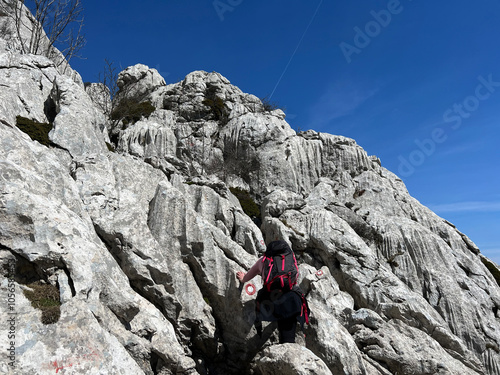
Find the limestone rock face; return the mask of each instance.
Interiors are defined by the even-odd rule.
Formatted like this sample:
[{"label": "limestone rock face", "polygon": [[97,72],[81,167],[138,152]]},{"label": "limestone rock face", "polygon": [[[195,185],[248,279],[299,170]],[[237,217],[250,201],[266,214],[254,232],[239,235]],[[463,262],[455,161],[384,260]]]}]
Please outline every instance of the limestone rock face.
[{"label": "limestone rock face", "polygon": [[[95,373],[106,374],[484,374],[500,375],[500,289],[493,274],[497,269],[463,233],[412,198],[399,178],[382,167],[378,158],[366,154],[352,139],[311,131],[296,134],[287,123],[282,110],[271,110],[253,95],[244,93],[218,73],[194,72],[178,83],[168,85],[155,70],[139,64],[120,73],[120,94],[114,100],[140,104],[148,101],[155,111],[136,114],[125,121],[110,121],[84,88],[59,72],[52,61],[38,56],[22,54],[0,41],[0,264],[2,295],[14,294],[13,302],[0,307],[2,316],[15,316],[15,326],[1,326],[0,335],[5,338],[14,327],[15,360],[1,360],[0,371],[7,374]],[[254,292],[263,286],[259,277],[241,286],[234,273],[249,269],[264,251],[266,243],[282,238],[292,246],[300,265],[300,285],[308,300],[312,313],[309,325],[297,333],[297,344],[278,345],[275,323],[265,324],[262,338],[255,331]],[[16,126],[18,116],[54,126],[47,135],[50,143],[44,146]],[[47,321],[43,307],[30,296],[35,284],[59,290],[52,304],[52,320]],[[106,144],[112,142],[118,152],[110,152]]]},{"label": "limestone rock face", "polygon": [[305,375],[331,375],[332,373],[320,358],[314,355],[315,354],[303,347],[299,347],[295,344],[282,344],[269,347],[264,350],[258,355],[253,364],[255,374],[264,375],[296,374]]},{"label": "limestone rock face", "polygon": [[86,82],[84,88],[87,93],[98,109],[100,109],[104,114],[108,114],[112,111],[112,106],[111,93],[109,88],[105,84],[101,83],[90,83]]},{"label": "limestone rock face", "polygon": [[53,120],[53,129],[49,135],[52,142],[68,151],[74,157],[80,157],[89,154],[101,154],[107,150],[103,133],[106,129],[107,121],[104,116],[94,105],[92,101],[84,89],[75,83],[70,78],[63,76],[57,76],[54,81],[54,85],[50,95],[50,98],[55,107],[55,116]]},{"label": "limestone rock face", "polygon": [[22,55],[15,52],[9,52],[4,50],[0,52],[0,81],[2,84],[0,94],[0,120],[8,124],[16,124],[16,116],[20,116],[33,119],[41,123],[48,122],[47,116],[50,112],[50,106],[49,95],[53,86],[53,81],[58,74],[56,69],[51,61],[42,56],[28,55]]},{"label": "limestone rock face", "polygon": [[[2,260],[16,265],[13,275],[17,291],[14,311],[17,321],[15,340],[16,346],[24,350],[17,356],[17,369],[6,373],[47,373],[55,371],[54,362],[59,367],[72,367],[75,373],[98,371],[105,373],[138,373],[146,362],[149,369],[153,357],[161,366],[194,368],[194,362],[186,357],[170,322],[153,304],[133,291],[126,276],[96,232],[91,218],[92,206],[85,197],[85,190],[78,187],[69,168],[60,161],[58,153],[27,139],[19,130],[2,125],[0,158],[2,177],[0,188],[2,193],[0,220]],[[61,316],[56,324],[46,325],[40,323],[40,314],[25,299],[21,289],[27,282],[40,281],[57,285],[61,292]],[[134,353],[124,350],[134,341]],[[2,289],[7,290],[7,278],[2,278]]]},{"label": "limestone rock face", "polygon": [[[64,54],[51,44],[44,30],[40,30],[34,27],[36,22],[35,18],[24,3],[16,4],[19,8],[17,17],[15,14],[14,2],[10,0],[0,0],[0,29],[2,33],[0,40],[0,50],[12,53],[25,53],[33,41],[31,34],[41,32],[34,40],[35,40],[37,50],[51,61],[58,72],[70,78],[76,83],[83,87],[83,83],[80,74],[72,69],[66,60]],[[15,19],[19,16],[17,26]]]}]

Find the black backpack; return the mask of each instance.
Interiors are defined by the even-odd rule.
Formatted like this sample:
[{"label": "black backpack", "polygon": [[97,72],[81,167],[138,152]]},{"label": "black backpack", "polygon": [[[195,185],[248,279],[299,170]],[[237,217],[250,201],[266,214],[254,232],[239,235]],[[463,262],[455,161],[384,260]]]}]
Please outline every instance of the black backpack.
[{"label": "black backpack", "polygon": [[269,291],[277,289],[285,291],[290,291],[297,282],[299,272],[295,256],[292,250],[285,241],[280,240],[278,241],[274,241],[268,244],[265,254],[263,258],[264,265],[262,274],[263,276],[264,287]]}]

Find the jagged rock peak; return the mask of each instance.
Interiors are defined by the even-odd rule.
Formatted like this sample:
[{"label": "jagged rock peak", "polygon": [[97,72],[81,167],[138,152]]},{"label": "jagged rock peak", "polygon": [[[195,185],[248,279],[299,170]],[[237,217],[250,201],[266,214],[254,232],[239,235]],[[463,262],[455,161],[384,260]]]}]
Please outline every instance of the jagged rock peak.
[{"label": "jagged rock peak", "polygon": [[117,79],[117,85],[121,93],[128,97],[140,98],[159,87],[167,85],[156,69],[151,69],[142,64],[137,64],[120,72]]}]

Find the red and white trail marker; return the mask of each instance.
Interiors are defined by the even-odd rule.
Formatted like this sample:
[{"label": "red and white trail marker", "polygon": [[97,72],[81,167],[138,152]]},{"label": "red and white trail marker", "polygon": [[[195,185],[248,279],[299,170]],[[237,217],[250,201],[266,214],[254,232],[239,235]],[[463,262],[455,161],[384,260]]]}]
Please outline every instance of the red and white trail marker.
[{"label": "red and white trail marker", "polygon": [[247,294],[251,296],[251,295],[255,294],[256,290],[256,288],[254,284],[247,284],[245,288]]},{"label": "red and white trail marker", "polygon": [[316,275],[319,277],[323,276],[323,274],[324,274],[322,270],[320,269],[321,270],[317,270]]}]

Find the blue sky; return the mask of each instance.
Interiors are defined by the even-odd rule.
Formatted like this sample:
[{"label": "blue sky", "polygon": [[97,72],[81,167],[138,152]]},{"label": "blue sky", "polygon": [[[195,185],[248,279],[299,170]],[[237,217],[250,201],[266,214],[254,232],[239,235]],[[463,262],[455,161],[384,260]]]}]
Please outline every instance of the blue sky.
[{"label": "blue sky", "polygon": [[384,166],[401,177],[414,197],[452,223],[475,242],[486,256],[500,264],[500,237],[498,224],[500,217],[499,163],[500,119],[500,2],[496,0],[445,0],[441,1],[407,0],[372,1],[284,0],[267,1],[249,0],[152,0],[140,1],[84,1],[87,44],[82,53],[85,60],[72,60],[72,66],[81,73],[84,81],[96,81],[106,58],[123,68],[140,62],[157,69],[169,83],[176,82],[193,70],[217,71],[244,91],[260,97],[269,96],[287,110],[287,120],[294,129],[312,129],[353,138],[371,155],[377,155]]}]

